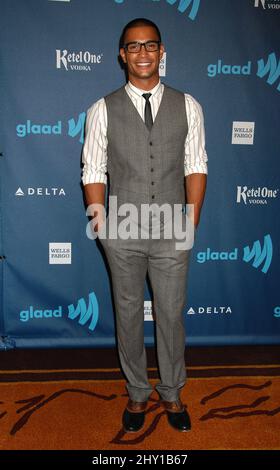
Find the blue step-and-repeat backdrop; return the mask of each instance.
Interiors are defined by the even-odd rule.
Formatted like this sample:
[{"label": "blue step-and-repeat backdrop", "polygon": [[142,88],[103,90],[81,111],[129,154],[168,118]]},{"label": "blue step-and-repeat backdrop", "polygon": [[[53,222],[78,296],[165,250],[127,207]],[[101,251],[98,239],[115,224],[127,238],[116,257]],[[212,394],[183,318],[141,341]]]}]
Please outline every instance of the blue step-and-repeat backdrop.
[{"label": "blue step-and-repeat backdrop", "polygon": [[[146,17],[157,22],[167,51],[160,68],[162,81],[195,97],[204,109],[209,170],[207,193],[190,265],[187,303],[184,310],[188,345],[278,344],[280,340],[280,288],[279,231],[280,83],[280,0],[1,0],[1,66],[1,153],[0,162],[1,176],[0,349],[18,348],[91,347],[115,345],[115,326],[110,279],[101,247],[86,236],[87,217],[81,182],[81,159],[86,111],[93,102],[122,85],[125,77],[118,61],[118,41],[123,26],[134,17]],[[146,345],[153,345],[154,329],[150,291],[147,284],[144,305]]]}]

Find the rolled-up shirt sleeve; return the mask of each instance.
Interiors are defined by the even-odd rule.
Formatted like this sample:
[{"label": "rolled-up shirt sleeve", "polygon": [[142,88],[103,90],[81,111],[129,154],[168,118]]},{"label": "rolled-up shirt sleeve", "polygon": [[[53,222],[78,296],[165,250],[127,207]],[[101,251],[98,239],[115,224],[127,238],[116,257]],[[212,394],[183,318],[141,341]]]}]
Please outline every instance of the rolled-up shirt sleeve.
[{"label": "rolled-up shirt sleeve", "polygon": [[202,109],[200,105],[192,96],[185,94],[186,111],[188,119],[188,132],[185,144],[185,157],[184,164],[185,176],[195,173],[208,173],[207,162],[208,160],[205,148],[205,138],[204,119]]},{"label": "rolled-up shirt sleeve", "polygon": [[83,170],[82,171],[82,179],[83,185],[91,183],[107,183],[107,147],[108,143],[107,136],[107,112],[104,97],[90,107],[87,112],[85,134],[85,138],[82,155]]}]

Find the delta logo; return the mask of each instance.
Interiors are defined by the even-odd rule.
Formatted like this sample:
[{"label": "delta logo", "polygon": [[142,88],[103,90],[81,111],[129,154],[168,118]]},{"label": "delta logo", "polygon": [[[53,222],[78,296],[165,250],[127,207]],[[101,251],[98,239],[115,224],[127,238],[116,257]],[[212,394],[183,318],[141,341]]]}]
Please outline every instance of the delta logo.
[{"label": "delta logo", "polygon": [[66,194],[64,188],[52,187],[29,187],[23,190],[20,186],[15,192],[15,196],[20,197],[30,196],[34,197],[41,196],[51,196],[53,197],[66,196]]}]

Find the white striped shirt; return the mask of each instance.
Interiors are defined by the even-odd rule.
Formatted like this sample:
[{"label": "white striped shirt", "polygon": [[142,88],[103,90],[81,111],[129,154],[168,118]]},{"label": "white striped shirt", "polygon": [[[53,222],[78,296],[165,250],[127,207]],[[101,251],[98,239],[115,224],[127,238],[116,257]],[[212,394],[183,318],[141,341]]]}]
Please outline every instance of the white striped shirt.
[{"label": "white striped shirt", "polygon": [[[91,183],[107,183],[107,147],[108,143],[107,136],[107,111],[104,98],[101,98],[89,108],[87,113],[86,128],[86,133],[82,156],[83,168],[82,177],[82,181],[84,185]],[[188,123],[188,132],[185,143],[184,170],[185,176],[195,173],[203,173],[207,174],[207,156],[205,148],[205,137],[203,113],[200,105],[190,94],[185,94],[185,100],[186,112]],[[160,105],[164,89],[164,85],[160,82],[151,90],[142,90],[137,88],[129,82],[125,87],[126,91],[144,122],[145,99],[142,96],[143,93],[151,93],[150,99],[153,121],[154,121]]]}]

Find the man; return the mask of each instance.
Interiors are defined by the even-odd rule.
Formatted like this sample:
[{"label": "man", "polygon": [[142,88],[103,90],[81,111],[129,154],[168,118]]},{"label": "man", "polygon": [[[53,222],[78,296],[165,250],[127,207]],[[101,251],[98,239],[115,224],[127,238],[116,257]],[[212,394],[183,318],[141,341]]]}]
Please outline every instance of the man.
[{"label": "man", "polygon": [[[103,214],[98,205],[104,206],[108,171],[110,186],[110,196],[117,196],[119,204],[130,203],[140,211],[142,204],[194,204],[193,221],[197,228],[206,187],[207,157],[205,150],[203,116],[200,106],[190,95],[184,94],[162,84],[159,78],[159,64],[164,52],[158,27],[150,20],[139,18],[127,24],[123,31],[120,44],[120,56],[126,67],[128,82],[125,86],[96,102],[88,111],[85,142],[83,152],[83,181],[87,204],[95,207],[95,230],[100,234],[115,213],[109,207],[109,215],[105,225]],[[126,432],[137,432],[144,426],[146,404],[153,390],[147,376],[143,313],[145,277],[148,272],[153,292],[153,305],[156,317],[157,355],[161,382],[155,385],[171,426],[180,431],[188,431],[191,427],[189,415],[180,399],[180,392],[186,381],[186,371],[184,359],[185,337],[183,311],[185,296],[187,272],[190,250],[176,250],[175,238],[165,239],[160,228],[160,236],[157,240],[150,237],[106,239],[102,242],[111,270],[116,316],[118,350],[121,364],[126,380],[129,399],[123,414],[123,424]],[[153,220],[154,214],[150,213],[149,220]],[[157,223],[162,227],[160,218]]]}]

